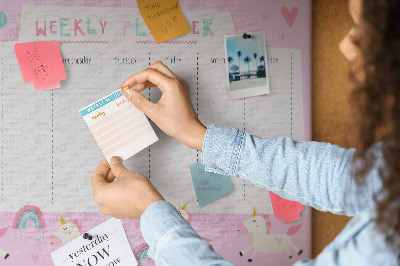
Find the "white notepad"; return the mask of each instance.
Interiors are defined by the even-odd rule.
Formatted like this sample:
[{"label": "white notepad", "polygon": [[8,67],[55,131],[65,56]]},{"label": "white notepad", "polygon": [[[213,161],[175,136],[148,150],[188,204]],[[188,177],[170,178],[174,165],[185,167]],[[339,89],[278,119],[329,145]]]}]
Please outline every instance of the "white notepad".
[{"label": "white notepad", "polygon": [[155,133],[145,115],[138,109],[118,90],[91,104],[79,111],[87,124],[108,162],[112,156],[117,156],[124,160],[130,157],[157,141],[158,139]]},{"label": "white notepad", "polygon": [[80,236],[50,254],[55,265],[58,266],[94,265],[99,266],[112,265],[131,266],[138,265],[137,261],[134,255],[127,238],[121,220],[111,218],[86,233],[92,235],[92,240],[86,239]]}]

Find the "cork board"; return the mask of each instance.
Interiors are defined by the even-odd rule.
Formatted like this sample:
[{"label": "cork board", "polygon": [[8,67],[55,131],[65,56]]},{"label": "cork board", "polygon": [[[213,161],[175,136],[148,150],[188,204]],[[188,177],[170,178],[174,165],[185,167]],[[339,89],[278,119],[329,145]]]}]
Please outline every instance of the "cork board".
[{"label": "cork board", "polygon": [[[350,119],[349,95],[351,90],[351,85],[347,78],[347,74],[350,68],[350,64],[341,53],[339,49],[339,43],[351,28],[351,19],[348,13],[348,1],[344,0],[333,1],[325,0],[313,0],[313,6],[312,31],[313,37],[312,54],[313,52],[312,61],[313,65],[312,78],[313,91],[312,96],[312,122],[313,126],[312,131],[314,141],[328,142],[334,144],[347,148],[352,147],[352,142],[348,139]],[[322,251],[324,247],[332,241],[343,228],[349,220],[349,217],[332,214],[313,210],[312,220],[313,224],[312,253],[314,258]]]}]

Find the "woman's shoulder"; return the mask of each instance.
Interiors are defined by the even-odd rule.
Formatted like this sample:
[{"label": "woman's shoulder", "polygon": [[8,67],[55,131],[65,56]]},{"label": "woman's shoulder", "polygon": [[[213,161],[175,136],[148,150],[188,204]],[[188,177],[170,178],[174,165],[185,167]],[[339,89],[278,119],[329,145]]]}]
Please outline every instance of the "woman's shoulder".
[{"label": "woman's shoulder", "polygon": [[363,262],[367,265],[398,265],[397,259],[399,255],[399,251],[390,246],[386,241],[385,236],[380,230],[375,220],[376,214],[376,210],[372,208],[353,217],[339,235],[335,239],[332,243],[327,246],[326,252],[331,253],[337,253],[343,263],[352,261]]}]

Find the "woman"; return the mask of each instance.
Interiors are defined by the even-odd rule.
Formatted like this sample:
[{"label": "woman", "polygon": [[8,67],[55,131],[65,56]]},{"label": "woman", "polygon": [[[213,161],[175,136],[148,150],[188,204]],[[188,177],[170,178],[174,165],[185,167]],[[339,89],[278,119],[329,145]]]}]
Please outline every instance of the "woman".
[{"label": "woman", "polygon": [[[274,192],[287,199],[294,200],[321,210],[351,216],[356,215],[330,245],[314,260],[301,260],[295,265],[395,265],[399,264],[400,234],[400,133],[400,23],[398,19],[400,12],[400,0],[349,0],[349,11],[354,23],[353,27],[340,45],[341,51],[352,64],[351,78],[354,85],[351,100],[354,122],[354,133],[358,142],[357,149],[345,149],[325,143],[307,142],[294,142],[290,138],[264,139],[251,136],[239,130],[210,125],[204,127],[197,117],[189,97],[186,84],[159,61],[142,72],[132,75],[121,87],[125,96],[139,109],[145,113],[166,133],[192,148],[202,152],[202,162],[208,170],[245,179]],[[143,236],[150,247],[150,254],[158,264],[179,265],[232,265],[214,252],[209,244],[202,240],[178,213],[174,207],[165,201],[146,177],[127,170],[118,158],[113,157],[109,164],[103,159],[92,177],[95,201],[100,204],[101,212],[119,218],[140,218]],[[149,87],[158,87],[163,92],[160,101],[154,105],[139,93]],[[176,249],[180,249],[181,258],[174,255]],[[116,176],[118,182],[112,182]],[[129,89],[136,85],[136,90]]]}]

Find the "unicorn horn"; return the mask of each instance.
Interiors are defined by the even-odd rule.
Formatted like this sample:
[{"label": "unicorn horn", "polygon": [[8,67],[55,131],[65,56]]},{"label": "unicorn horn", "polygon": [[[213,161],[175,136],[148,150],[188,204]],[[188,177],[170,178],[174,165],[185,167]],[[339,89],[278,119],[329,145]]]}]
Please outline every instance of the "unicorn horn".
[{"label": "unicorn horn", "polygon": [[187,206],[188,202],[180,209],[185,210],[186,206]]},{"label": "unicorn horn", "polygon": [[257,216],[255,207],[254,205],[253,213],[253,217]]},{"label": "unicorn horn", "polygon": [[66,223],[63,218],[61,214],[60,213],[62,226],[66,224]]}]

